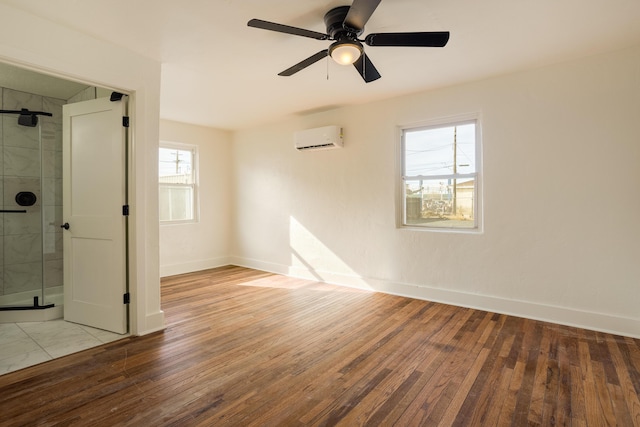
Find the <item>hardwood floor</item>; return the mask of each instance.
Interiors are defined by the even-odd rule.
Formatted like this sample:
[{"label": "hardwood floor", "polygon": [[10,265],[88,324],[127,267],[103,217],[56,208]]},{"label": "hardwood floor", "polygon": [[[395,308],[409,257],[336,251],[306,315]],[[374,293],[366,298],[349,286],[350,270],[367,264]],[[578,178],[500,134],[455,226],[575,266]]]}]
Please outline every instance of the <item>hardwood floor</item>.
[{"label": "hardwood floor", "polygon": [[142,337],[131,337],[0,377],[0,425],[5,426],[46,425],[112,426],[117,425],[154,426],[296,426],[319,425],[531,426],[571,425],[576,426],[640,426],[640,340],[479,311],[382,294],[368,293],[231,266],[164,279],[162,297],[168,327],[165,331]]}]

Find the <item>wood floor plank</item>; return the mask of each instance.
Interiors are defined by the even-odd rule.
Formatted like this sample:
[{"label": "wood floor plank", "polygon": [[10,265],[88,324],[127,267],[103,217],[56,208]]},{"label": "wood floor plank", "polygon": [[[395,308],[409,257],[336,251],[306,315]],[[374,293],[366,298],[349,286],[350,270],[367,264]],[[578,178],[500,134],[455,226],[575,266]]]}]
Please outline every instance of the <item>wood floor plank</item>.
[{"label": "wood floor plank", "polygon": [[[386,420],[397,420],[398,424],[401,425],[411,420],[414,415],[420,412],[425,400],[425,386],[441,365],[446,362],[451,355],[450,346],[451,342],[458,342],[461,333],[460,329],[473,313],[470,311],[462,311],[456,323],[451,319],[446,321],[447,329],[442,327],[439,334],[433,336],[427,351],[424,355],[418,362],[417,368],[422,374],[397,407],[392,409]],[[446,351],[429,351],[435,348],[439,348]]]},{"label": "wood floor plank", "polygon": [[72,426],[352,426],[423,425],[430,426],[615,425],[640,427],[640,340],[465,308],[345,288],[233,266],[219,268],[162,279],[162,305],[167,320],[166,330],[141,337],[132,337],[0,376],[0,427],[49,425]]},{"label": "wood floor plank", "polygon": [[[495,331],[499,328],[498,324],[493,318],[490,312],[485,317],[486,322],[479,323],[479,326],[483,332],[481,336],[473,347],[467,347],[463,342],[468,341],[473,342],[473,340],[468,339],[471,332],[466,332],[460,347],[462,351],[458,352],[459,358],[452,357],[447,368],[439,376],[434,376],[424,389],[424,393],[428,395],[432,393],[436,395],[430,399],[431,405],[428,401],[423,404],[423,408],[424,414],[421,418],[425,420],[425,424],[430,425],[437,425],[448,412],[456,412],[459,408],[452,405],[456,394],[460,389],[469,370],[473,365],[476,356],[481,348],[486,345],[488,339],[493,336]],[[503,348],[510,346],[509,340],[506,340]],[[433,393],[434,389],[439,391],[439,393]]]},{"label": "wood floor plank", "polygon": [[525,336],[521,350],[521,358],[525,364],[523,380],[519,390],[514,412],[513,425],[526,425],[530,412],[531,399],[536,389],[534,381],[540,352],[540,342],[542,339],[543,325],[534,321],[524,320]]},{"label": "wood floor plank", "polygon": [[[447,387],[454,386],[457,381],[455,374],[465,371],[459,369],[464,362],[466,354],[464,353],[454,354],[446,363],[440,364],[423,387],[421,393],[428,389],[428,395],[426,399],[414,400],[415,409],[420,415],[415,414],[410,418],[414,419],[419,419],[426,418],[436,407],[441,406],[447,407],[449,399],[447,395]],[[360,404],[350,417],[345,418],[345,423],[350,424],[361,425],[365,423],[372,425],[370,417],[375,418],[388,410],[382,408],[385,404],[382,396],[371,395],[365,400],[364,405]],[[469,318],[465,323],[461,325],[453,340],[459,340],[463,338],[465,332],[475,323],[475,319]],[[374,405],[371,411],[366,410],[367,404]],[[427,377],[425,372],[420,372],[423,379]],[[406,417],[410,410],[408,409],[402,417]],[[388,382],[393,385],[393,377]],[[389,395],[393,389],[388,390]],[[375,407],[376,413],[372,413]],[[397,368],[396,372],[402,368]],[[482,345],[481,342],[476,345]],[[415,380],[413,384],[418,383]]]},{"label": "wood floor plank", "polygon": [[[421,376],[425,376],[425,373],[416,369],[412,364],[402,363],[413,358],[404,350],[394,359],[398,362],[392,370],[393,375],[387,376],[377,389],[375,393],[371,393],[363,398],[358,404],[348,415],[344,417],[343,422],[348,425],[377,425],[380,421],[376,422],[374,421],[377,417],[388,414],[390,407],[398,397],[406,397],[396,394],[395,399],[388,400],[399,388],[409,392],[409,385],[413,386]],[[415,334],[413,338],[406,344],[414,348],[417,346],[422,334]],[[436,392],[431,395],[435,396]]]},{"label": "wood floor plank", "polygon": [[528,425],[542,425],[542,418],[544,398],[547,391],[547,387],[536,387],[536,385],[547,384],[548,369],[549,363],[549,353],[547,350],[550,344],[551,338],[549,334],[549,330],[545,329],[542,333],[542,338],[539,345],[539,350],[536,356],[536,365],[533,377],[534,386],[532,390],[529,404]]},{"label": "wood floor plank", "polygon": [[389,398],[381,401],[376,409],[365,422],[365,425],[376,425],[389,423],[406,412],[408,407],[417,399],[417,405],[422,404],[418,397],[424,388],[423,384],[430,378],[433,371],[440,363],[437,352],[431,352],[430,350],[434,343],[446,341],[461,323],[451,324],[451,329],[440,329],[437,333],[427,337],[424,333],[420,333],[415,336],[420,339],[414,343],[413,349],[408,348],[405,356],[397,361],[397,366],[401,366],[405,372],[409,374],[406,380],[403,380],[391,394]]},{"label": "wood floor plank", "polygon": [[[352,380],[358,380],[358,375],[350,375],[357,367],[365,372],[370,372],[369,375],[375,374],[382,366],[379,359],[372,358],[373,350],[385,359],[386,364],[393,363],[394,358],[389,358],[388,354],[385,350],[393,348],[397,345],[401,345],[402,340],[396,336],[399,332],[397,328],[383,337],[379,335],[369,343],[367,343],[363,352],[349,363],[338,371],[346,381],[340,395],[331,395],[322,402],[301,419],[302,422],[313,424],[334,411],[338,411],[343,406],[348,403],[344,403],[353,400],[349,397],[353,392],[353,387],[360,387],[359,383],[353,383]],[[455,325],[447,325],[440,330],[452,335],[455,327]],[[392,342],[390,347],[385,345],[389,343],[388,336],[392,333],[397,340]],[[362,363],[368,359],[369,363]]]},{"label": "wood floor plank", "polygon": [[560,333],[557,358],[558,362],[558,388],[556,425],[563,426],[567,426],[571,424],[572,409],[571,404],[571,386],[572,380],[571,375],[569,355],[569,346],[567,343],[568,340],[565,334]]},{"label": "wood floor plank", "polygon": [[[629,366],[626,361],[623,355],[627,348],[626,341],[616,336],[614,340],[607,341],[610,352],[620,383],[622,401],[616,400],[616,406],[620,406],[619,411],[625,411],[632,420],[631,425],[640,426],[640,398],[637,392],[638,383],[633,380],[630,374]],[[626,411],[621,407],[624,402],[626,407]],[[622,351],[621,347],[626,349]]]},{"label": "wood floor plank", "polygon": [[513,368],[509,368],[508,365],[504,367],[511,370],[510,380],[507,391],[505,393],[504,400],[496,405],[501,407],[496,426],[508,426],[512,425],[518,394],[523,380],[526,363],[521,362],[517,362]]},{"label": "wood floor plank", "polygon": [[[584,341],[580,342],[578,347],[580,364],[582,375],[584,374],[586,419],[588,425],[606,425],[605,420],[605,415],[603,412],[602,402],[599,401],[599,396],[596,379],[594,377],[594,364],[598,363],[592,359],[590,348],[591,337],[587,337]],[[587,334],[586,331],[581,331],[583,336],[592,335],[591,333]]]},{"label": "wood floor plank", "polygon": [[490,354],[490,350],[486,348],[482,348],[478,354],[457,392],[453,397],[447,412],[444,414],[443,418],[439,420],[438,425],[443,427],[448,426],[452,426],[456,421],[457,417],[460,413],[460,409],[466,400],[469,391],[475,382],[477,374],[482,368]]}]

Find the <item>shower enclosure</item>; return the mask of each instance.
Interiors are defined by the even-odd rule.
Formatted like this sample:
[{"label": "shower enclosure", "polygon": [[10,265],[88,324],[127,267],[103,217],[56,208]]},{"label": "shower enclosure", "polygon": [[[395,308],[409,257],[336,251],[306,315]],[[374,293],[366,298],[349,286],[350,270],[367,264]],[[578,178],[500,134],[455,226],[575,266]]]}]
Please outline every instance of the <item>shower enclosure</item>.
[{"label": "shower enclosure", "polygon": [[62,107],[64,101],[1,87],[0,110],[0,220],[0,311],[19,310],[38,310],[60,305],[62,301],[63,267],[62,235],[60,227],[62,211]]}]

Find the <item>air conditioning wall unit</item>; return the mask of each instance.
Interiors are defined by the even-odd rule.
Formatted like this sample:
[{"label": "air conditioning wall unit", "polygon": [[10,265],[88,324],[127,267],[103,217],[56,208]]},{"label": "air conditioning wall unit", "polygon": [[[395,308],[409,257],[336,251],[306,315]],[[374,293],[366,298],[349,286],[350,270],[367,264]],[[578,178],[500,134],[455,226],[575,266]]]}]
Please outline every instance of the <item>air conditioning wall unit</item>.
[{"label": "air conditioning wall unit", "polygon": [[299,131],[294,133],[294,144],[296,149],[300,151],[313,150],[323,150],[343,147],[343,141],[342,128],[338,126],[327,126]]}]

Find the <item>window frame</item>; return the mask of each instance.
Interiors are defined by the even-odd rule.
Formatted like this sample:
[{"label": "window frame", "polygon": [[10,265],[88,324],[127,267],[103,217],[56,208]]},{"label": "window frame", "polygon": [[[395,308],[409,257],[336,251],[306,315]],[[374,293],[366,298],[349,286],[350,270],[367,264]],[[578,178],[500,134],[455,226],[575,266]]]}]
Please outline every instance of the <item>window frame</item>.
[{"label": "window frame", "polygon": [[[159,218],[160,225],[170,225],[196,223],[199,222],[199,181],[198,177],[199,173],[199,166],[198,145],[179,142],[165,141],[160,141],[158,148],[158,155],[161,148],[171,149],[175,149],[183,151],[190,151],[192,154],[192,175],[193,181],[191,184],[171,183],[161,183],[158,175],[158,194],[160,194],[160,189],[164,186],[192,188],[192,206],[193,218],[188,219],[168,220],[163,220]],[[158,156],[158,167],[159,167],[160,161]]]},{"label": "window frame", "polygon": [[[482,122],[480,113],[470,113],[454,116],[440,118],[398,126],[397,131],[396,165],[397,169],[396,178],[396,210],[397,228],[401,229],[423,231],[454,233],[470,233],[477,234],[483,232],[483,184],[482,173],[483,169],[482,148]],[[465,173],[413,176],[405,176],[405,132],[410,131],[417,131],[462,125],[475,122],[475,160],[476,168],[474,173]],[[473,194],[474,227],[446,227],[407,223],[407,208],[405,191],[406,187],[405,183],[416,179],[435,180],[448,178],[463,179],[475,179]]]}]

